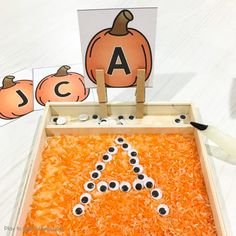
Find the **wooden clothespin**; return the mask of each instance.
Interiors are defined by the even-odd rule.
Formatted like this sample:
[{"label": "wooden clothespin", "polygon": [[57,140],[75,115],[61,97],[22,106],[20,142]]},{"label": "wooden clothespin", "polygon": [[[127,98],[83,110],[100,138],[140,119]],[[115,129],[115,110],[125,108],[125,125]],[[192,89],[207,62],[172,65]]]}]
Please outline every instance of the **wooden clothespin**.
[{"label": "wooden clothespin", "polygon": [[107,93],[106,89],[105,84],[104,70],[101,69],[97,69],[96,72],[97,90],[98,98],[101,110],[101,116],[103,117],[107,117],[108,113],[107,104]]},{"label": "wooden clothespin", "polygon": [[137,74],[137,78],[136,95],[136,118],[143,118],[144,114],[144,110],[145,94],[145,69],[138,69]]}]

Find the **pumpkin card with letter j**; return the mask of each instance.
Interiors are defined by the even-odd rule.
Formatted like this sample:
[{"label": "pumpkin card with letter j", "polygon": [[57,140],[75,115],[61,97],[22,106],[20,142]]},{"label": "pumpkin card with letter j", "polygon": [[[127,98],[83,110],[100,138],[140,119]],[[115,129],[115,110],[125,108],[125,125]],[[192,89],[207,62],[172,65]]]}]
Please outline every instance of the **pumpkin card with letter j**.
[{"label": "pumpkin card with letter j", "polygon": [[132,87],[136,86],[138,69],[145,69],[145,85],[148,87],[152,87],[155,50],[156,27],[157,11],[157,7],[152,7],[148,8],[111,9],[81,10],[78,11],[80,32],[80,37],[82,48],[82,52],[85,77],[85,83],[86,87],[96,87],[96,70],[103,70],[106,87],[115,87],[117,88]]}]

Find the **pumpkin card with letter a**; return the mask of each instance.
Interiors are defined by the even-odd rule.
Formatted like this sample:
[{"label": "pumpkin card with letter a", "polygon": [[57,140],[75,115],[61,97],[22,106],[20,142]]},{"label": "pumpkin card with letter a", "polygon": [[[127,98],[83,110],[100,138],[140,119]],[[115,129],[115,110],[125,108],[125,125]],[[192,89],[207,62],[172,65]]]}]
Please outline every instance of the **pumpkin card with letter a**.
[{"label": "pumpkin card with letter a", "polygon": [[65,65],[54,67],[40,68],[36,68],[33,70],[34,82],[35,107],[36,110],[41,109],[45,106],[47,102],[71,102],[94,101],[93,96],[89,88],[86,88],[84,84],[83,69],[81,64],[77,64],[73,65]]},{"label": "pumpkin card with letter a", "polygon": [[145,69],[145,79],[147,87],[151,87],[154,73],[153,71],[154,65],[156,28],[157,8],[141,8],[119,9],[83,10],[78,10],[80,33],[80,37],[82,48],[83,61],[85,74],[85,83],[86,87],[96,87],[97,82],[96,77],[96,70],[103,70],[104,74],[106,87],[120,88],[136,86],[137,80],[137,73],[138,69]]},{"label": "pumpkin card with letter a", "polygon": [[16,73],[3,76],[0,80],[0,126],[6,125],[8,123],[17,119],[33,111],[33,87],[32,74],[32,70],[23,70]]}]

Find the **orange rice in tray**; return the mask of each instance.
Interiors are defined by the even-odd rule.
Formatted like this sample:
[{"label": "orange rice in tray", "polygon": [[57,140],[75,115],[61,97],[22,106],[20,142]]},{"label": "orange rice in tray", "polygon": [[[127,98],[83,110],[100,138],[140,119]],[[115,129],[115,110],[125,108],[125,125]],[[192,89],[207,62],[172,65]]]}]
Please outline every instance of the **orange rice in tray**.
[{"label": "orange rice in tray", "polygon": [[[182,235],[216,235],[216,232],[211,209],[206,191],[194,138],[192,135],[169,134],[147,134],[143,135],[122,135],[138,152],[140,164],[144,166],[144,173],[155,180],[155,187],[159,187],[162,191],[163,195],[162,199],[156,200],[152,198],[148,189],[137,191],[132,188],[130,192],[124,193],[119,190],[102,193],[96,189],[91,192],[92,198],[91,202],[85,206],[85,213],[80,216],[73,215],[72,208],[80,202],[80,195],[86,192],[83,186],[90,178],[90,172],[95,169],[95,163],[102,160],[102,156],[114,142],[118,135],[72,136],[56,136],[48,138],[47,144],[45,148],[36,181],[32,204],[26,220],[24,235],[84,235],[88,236],[103,235],[136,235]],[[128,163],[129,158],[126,152],[119,148],[118,152],[106,166],[100,178],[94,182],[115,180],[122,181],[128,181],[132,184],[137,175],[132,171],[132,166]],[[162,203],[168,205],[170,211],[167,216],[160,216],[156,211],[157,206]]]}]

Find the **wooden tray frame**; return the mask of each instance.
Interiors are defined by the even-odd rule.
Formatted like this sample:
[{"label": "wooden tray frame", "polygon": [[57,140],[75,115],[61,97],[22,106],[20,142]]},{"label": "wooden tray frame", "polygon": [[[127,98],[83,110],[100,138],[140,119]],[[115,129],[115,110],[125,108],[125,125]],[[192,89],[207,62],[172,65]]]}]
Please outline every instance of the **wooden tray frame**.
[{"label": "wooden tray frame", "polygon": [[[210,159],[208,156],[203,139],[202,134],[194,129],[188,124],[182,124],[178,125],[173,123],[156,125],[146,123],[142,125],[142,119],[138,119],[136,124],[126,125],[127,126],[102,127],[96,124],[88,124],[80,122],[66,125],[53,125],[49,122],[53,116],[59,115],[75,117],[82,113],[93,114],[100,114],[100,107],[99,103],[84,103],[80,104],[71,102],[65,103],[57,103],[55,102],[46,104],[45,110],[37,131],[27,169],[22,189],[16,209],[15,213],[12,219],[12,224],[15,230],[10,233],[10,235],[18,236],[22,235],[22,231],[32,199],[32,195],[39,165],[41,160],[41,156],[47,137],[54,135],[65,134],[77,135],[107,133],[185,133],[193,133],[195,137],[201,164],[202,171],[215,223],[218,236],[219,235],[228,235],[217,191],[217,187],[214,181],[214,173]],[[144,117],[151,117],[155,116],[160,119],[169,121],[178,115],[183,114],[187,114],[189,120],[197,121],[197,112],[192,103],[144,103]],[[136,107],[136,103],[118,103],[116,104],[107,104],[108,115],[131,114],[135,114]]]}]

